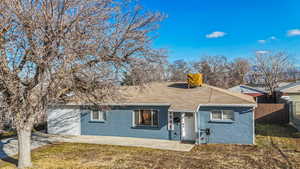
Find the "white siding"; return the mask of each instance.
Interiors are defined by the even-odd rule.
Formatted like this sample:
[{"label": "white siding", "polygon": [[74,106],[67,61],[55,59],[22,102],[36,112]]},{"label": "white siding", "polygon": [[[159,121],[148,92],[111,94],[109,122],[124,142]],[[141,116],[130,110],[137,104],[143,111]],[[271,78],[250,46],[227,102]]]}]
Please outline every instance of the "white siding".
[{"label": "white siding", "polygon": [[62,108],[54,108],[52,109],[48,109],[47,123],[48,125],[48,133],[50,134],[54,134],[73,135],[80,135],[80,109]]}]

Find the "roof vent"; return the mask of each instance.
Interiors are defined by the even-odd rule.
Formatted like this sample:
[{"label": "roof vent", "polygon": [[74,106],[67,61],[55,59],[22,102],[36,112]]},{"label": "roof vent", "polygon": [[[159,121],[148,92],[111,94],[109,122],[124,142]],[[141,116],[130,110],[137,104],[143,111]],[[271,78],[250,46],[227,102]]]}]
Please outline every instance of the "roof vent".
[{"label": "roof vent", "polygon": [[203,74],[199,73],[196,73],[192,74],[194,73],[189,73],[188,75],[187,73],[187,78],[188,88],[198,87],[203,85]]}]

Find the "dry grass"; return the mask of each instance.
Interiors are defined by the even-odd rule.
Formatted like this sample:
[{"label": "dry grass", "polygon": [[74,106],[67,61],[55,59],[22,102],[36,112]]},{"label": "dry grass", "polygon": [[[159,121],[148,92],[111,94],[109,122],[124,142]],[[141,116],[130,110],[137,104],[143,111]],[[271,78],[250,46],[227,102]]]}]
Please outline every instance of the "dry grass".
[{"label": "dry grass", "polygon": [[[116,146],[84,144],[64,143],[59,143],[42,147],[33,151],[33,156],[34,168],[44,169],[49,168],[63,169],[68,168],[85,168],[124,169],[134,169],[153,168],[157,169],[170,168],[180,169],[185,168],[197,169],[202,168],[208,169],[239,168],[300,168],[300,140],[295,136],[296,132],[289,127],[272,126],[257,126],[258,132],[257,141],[258,145],[254,146],[238,145],[205,145],[197,146],[190,152],[180,152],[140,148]],[[2,162],[4,168],[13,168],[16,167],[12,164]],[[281,136],[277,134],[283,132]]]}]

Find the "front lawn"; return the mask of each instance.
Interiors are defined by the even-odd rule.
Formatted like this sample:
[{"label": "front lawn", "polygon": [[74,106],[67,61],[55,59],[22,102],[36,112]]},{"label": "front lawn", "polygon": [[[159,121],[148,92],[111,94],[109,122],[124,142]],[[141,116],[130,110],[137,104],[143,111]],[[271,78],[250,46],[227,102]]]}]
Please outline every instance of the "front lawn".
[{"label": "front lawn", "polygon": [[[119,169],[128,168],[126,169],[155,168],[159,169],[168,168],[173,168],[177,169],[186,168],[196,169],[201,168],[209,169],[228,168],[294,168],[300,168],[300,141],[295,130],[286,126],[263,125],[261,126],[257,125],[257,146],[237,145],[205,145],[197,146],[190,152],[178,152],[145,148],[115,146],[86,144],[63,143],[59,143],[38,148],[33,151],[33,161],[35,168],[105,168]],[[2,167],[9,168],[14,168],[15,166],[7,162],[2,162]],[[278,132],[282,132],[281,136]]]}]

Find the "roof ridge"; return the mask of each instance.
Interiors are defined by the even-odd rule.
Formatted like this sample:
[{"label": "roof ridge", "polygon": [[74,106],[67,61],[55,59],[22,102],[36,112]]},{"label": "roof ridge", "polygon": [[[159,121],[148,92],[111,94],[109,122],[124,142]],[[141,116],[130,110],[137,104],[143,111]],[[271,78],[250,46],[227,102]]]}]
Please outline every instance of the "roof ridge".
[{"label": "roof ridge", "polygon": [[300,85],[300,82],[292,82],[294,83],[290,83],[288,84],[277,88],[277,91],[284,91],[284,90],[292,88],[297,86]]},{"label": "roof ridge", "polygon": [[[205,84],[203,84],[209,88],[214,89],[212,90],[216,90],[218,91],[226,94],[232,96],[239,98],[250,103],[256,103],[254,100],[251,96],[248,96],[244,94],[238,93],[234,93],[229,91],[225,89],[223,89],[213,86]],[[243,97],[248,97],[249,99],[249,100],[245,98]],[[253,99],[253,101],[251,101],[250,102],[250,97],[251,99],[251,100]]]},{"label": "roof ridge", "polygon": [[250,88],[249,89],[257,91],[263,93],[269,93],[264,89],[258,89],[258,88],[247,85],[238,85],[241,87],[242,86],[246,88]]}]

